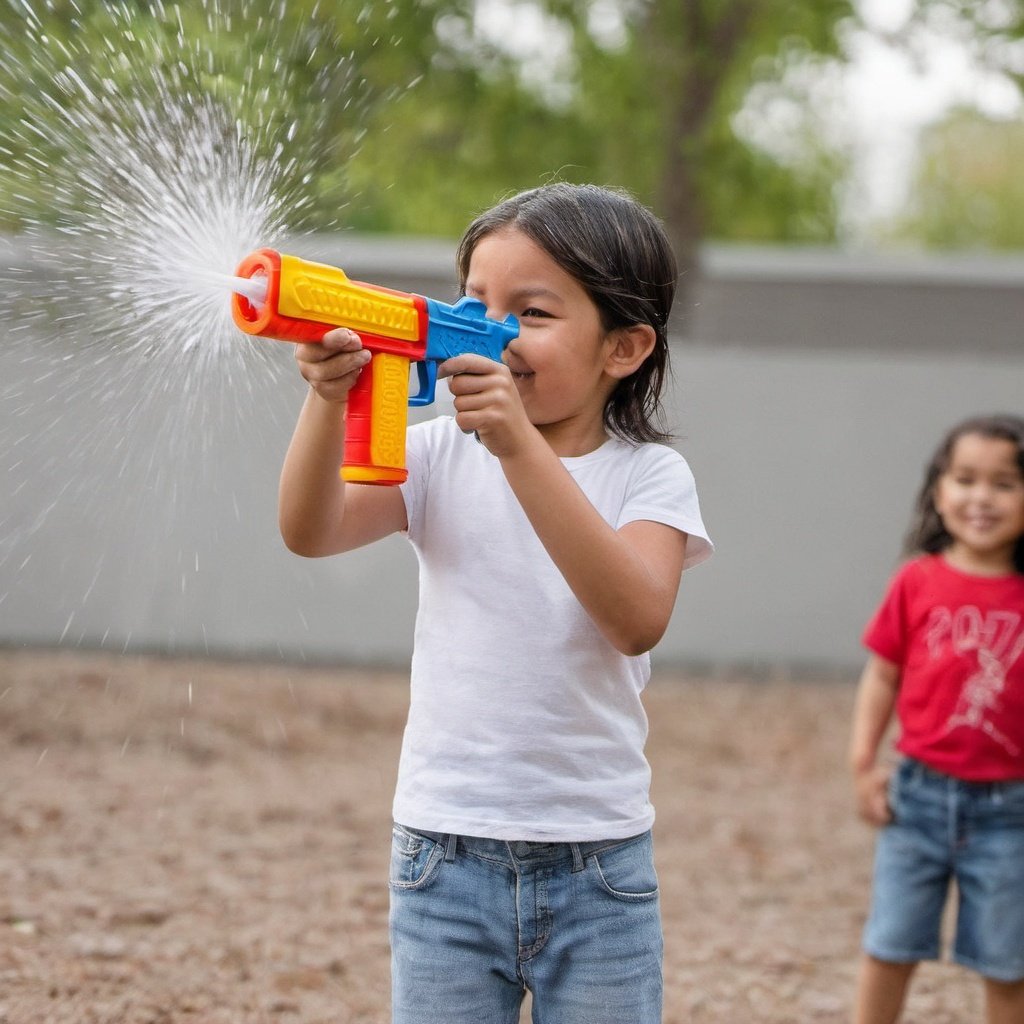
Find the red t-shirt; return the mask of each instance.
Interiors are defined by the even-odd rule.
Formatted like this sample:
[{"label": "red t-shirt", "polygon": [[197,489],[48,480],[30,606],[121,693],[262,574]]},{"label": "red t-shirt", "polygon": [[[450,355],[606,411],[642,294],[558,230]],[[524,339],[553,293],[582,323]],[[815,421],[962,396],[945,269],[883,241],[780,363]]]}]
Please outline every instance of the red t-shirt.
[{"label": "red t-shirt", "polygon": [[896,748],[936,770],[965,780],[982,781],[1024,779],[1024,576],[979,577],[951,568],[941,555],[926,555],[908,562],[895,575],[879,608],[862,637],[867,648],[901,667],[896,709],[902,731]]}]

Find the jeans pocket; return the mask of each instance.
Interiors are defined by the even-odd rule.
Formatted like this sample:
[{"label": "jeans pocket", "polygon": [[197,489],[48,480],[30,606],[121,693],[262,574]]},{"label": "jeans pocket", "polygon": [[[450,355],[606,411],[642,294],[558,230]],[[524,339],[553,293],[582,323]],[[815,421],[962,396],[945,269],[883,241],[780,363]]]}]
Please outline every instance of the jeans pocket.
[{"label": "jeans pocket", "polygon": [[653,861],[653,851],[650,836],[646,835],[637,839],[633,839],[593,855],[594,868],[600,889],[616,899],[627,902],[643,902],[657,899],[659,892],[657,877]]},{"label": "jeans pocket", "polygon": [[887,804],[891,816],[890,820],[890,824],[895,823],[899,817],[900,805],[900,795],[906,783],[902,772],[898,769],[893,771],[889,779],[887,789]]},{"label": "jeans pocket", "polygon": [[389,884],[393,887],[405,890],[424,888],[435,874],[438,866],[442,861],[444,851],[441,844],[430,838],[399,825],[394,825],[392,835],[392,844],[389,875]]},{"label": "jeans pocket", "polygon": [[924,773],[924,766],[910,758],[904,757],[891,773],[888,786],[887,800],[894,824],[901,813],[905,817],[908,810],[919,811],[922,794],[927,802],[928,778]]},{"label": "jeans pocket", "polygon": [[996,818],[1004,828],[1024,829],[1024,782],[1013,782],[998,784],[988,802]]}]

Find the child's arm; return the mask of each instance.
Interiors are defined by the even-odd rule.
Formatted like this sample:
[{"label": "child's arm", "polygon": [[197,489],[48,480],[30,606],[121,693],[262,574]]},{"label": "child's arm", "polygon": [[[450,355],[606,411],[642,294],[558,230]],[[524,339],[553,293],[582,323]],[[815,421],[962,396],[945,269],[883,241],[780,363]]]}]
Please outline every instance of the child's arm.
[{"label": "child's arm", "polygon": [[295,357],[303,376],[311,385],[284,461],[279,488],[279,528],[285,544],[295,553],[309,557],[327,556],[360,547],[406,527],[405,505],[398,487],[346,486],[339,476],[344,444],[344,417],[348,393],[369,357],[356,334],[343,328],[328,333],[321,344],[296,345]]},{"label": "child's arm", "polygon": [[850,746],[850,765],[853,776],[856,804],[859,815],[870,824],[881,826],[890,821],[892,817],[887,798],[890,769],[876,763],[879,748],[893,714],[900,677],[900,669],[898,665],[873,653],[868,660],[861,677],[856,697]]},{"label": "child's arm", "polygon": [[476,431],[484,444],[498,457],[508,482],[540,540],[575,595],[607,640],[622,653],[633,657],[652,649],[665,632],[675,603],[686,551],[686,534],[664,524],[650,521],[634,521],[617,530],[608,524],[589,501],[543,436],[528,420],[507,367],[496,363],[489,365],[478,357],[463,356],[442,365],[441,374],[466,370],[463,376],[453,378],[452,389],[456,396],[457,421],[464,430]]},{"label": "child's arm", "polygon": [[599,514],[540,434],[530,450],[501,458],[505,476],[545,548],[577,598],[609,642],[624,655],[635,656],[650,650],[660,641],[668,625],[678,592],[688,535],[664,524],[650,521],[634,521],[616,530]]}]

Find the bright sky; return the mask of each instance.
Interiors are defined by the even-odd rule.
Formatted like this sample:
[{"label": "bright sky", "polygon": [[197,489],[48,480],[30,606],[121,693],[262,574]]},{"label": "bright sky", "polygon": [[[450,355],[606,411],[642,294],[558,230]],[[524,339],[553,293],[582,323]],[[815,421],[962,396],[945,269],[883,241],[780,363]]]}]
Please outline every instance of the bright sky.
[{"label": "bright sky", "polygon": [[[854,61],[845,76],[844,89],[857,135],[860,155],[860,181],[866,214],[882,215],[893,212],[905,201],[917,133],[922,126],[941,117],[944,111],[956,103],[970,104],[993,116],[1011,116],[1021,111],[1021,97],[1011,82],[973,66],[965,50],[946,40],[930,40],[918,66],[912,63],[909,57],[875,38],[862,34],[853,41]],[[882,30],[895,30],[904,24],[911,5],[910,0],[859,0],[859,7],[870,24]]]}]

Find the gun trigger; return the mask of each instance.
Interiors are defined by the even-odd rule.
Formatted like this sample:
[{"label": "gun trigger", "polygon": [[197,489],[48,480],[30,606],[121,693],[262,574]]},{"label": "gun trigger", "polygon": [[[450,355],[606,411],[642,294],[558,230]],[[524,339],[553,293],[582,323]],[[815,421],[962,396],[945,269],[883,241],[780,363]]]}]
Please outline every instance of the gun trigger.
[{"label": "gun trigger", "polygon": [[419,385],[418,394],[410,396],[408,403],[409,407],[419,407],[428,405],[434,402],[437,374],[437,362],[428,359],[416,363],[417,374]]}]

